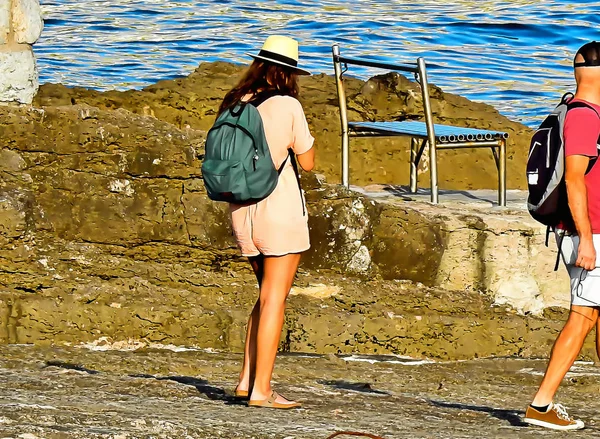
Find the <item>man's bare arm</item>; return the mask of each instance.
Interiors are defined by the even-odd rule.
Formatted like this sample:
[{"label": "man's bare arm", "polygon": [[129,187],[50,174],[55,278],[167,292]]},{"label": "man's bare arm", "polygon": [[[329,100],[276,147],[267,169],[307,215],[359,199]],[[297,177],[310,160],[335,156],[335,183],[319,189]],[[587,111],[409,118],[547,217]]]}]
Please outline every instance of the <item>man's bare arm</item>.
[{"label": "man's bare arm", "polygon": [[593,244],[591,223],[589,218],[587,196],[587,191],[585,183],[585,174],[590,161],[589,157],[581,155],[575,155],[566,157],[566,165],[565,178],[570,209],[580,241],[576,265],[587,270],[592,270],[595,268],[596,254]]}]

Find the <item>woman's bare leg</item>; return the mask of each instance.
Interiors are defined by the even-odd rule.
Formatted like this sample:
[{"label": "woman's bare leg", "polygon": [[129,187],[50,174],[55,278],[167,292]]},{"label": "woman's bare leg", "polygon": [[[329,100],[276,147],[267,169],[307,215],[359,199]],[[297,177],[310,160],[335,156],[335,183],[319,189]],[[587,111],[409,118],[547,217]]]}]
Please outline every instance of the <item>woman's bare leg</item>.
[{"label": "woman's bare leg", "polygon": [[[265,257],[264,264],[264,269],[260,294],[258,331],[256,341],[256,363],[254,381],[250,400],[263,400],[269,398],[272,392],[271,383],[272,374],[284,320],[285,302],[288,296],[301,258],[301,254],[290,254],[279,257]],[[276,402],[286,403],[286,399],[280,398]]]},{"label": "woman's bare leg", "polygon": [[[258,298],[251,312],[248,323],[245,344],[244,357],[242,369],[237,387],[238,390],[248,391],[251,388],[254,377],[254,368],[256,361],[256,338],[258,330],[258,325],[260,309],[260,301]],[[256,276],[260,289],[262,280],[264,265],[264,257],[261,255],[248,259]]]}]

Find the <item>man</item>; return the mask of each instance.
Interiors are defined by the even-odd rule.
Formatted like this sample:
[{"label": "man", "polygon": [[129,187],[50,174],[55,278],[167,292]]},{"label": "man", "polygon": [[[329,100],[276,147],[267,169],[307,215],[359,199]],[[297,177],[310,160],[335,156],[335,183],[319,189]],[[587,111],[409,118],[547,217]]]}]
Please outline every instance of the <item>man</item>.
[{"label": "man", "polygon": [[565,160],[565,177],[569,206],[574,224],[574,230],[566,230],[561,247],[562,256],[571,280],[571,309],[567,322],[555,342],[544,378],[532,403],[527,409],[524,422],[557,430],[574,430],[584,428],[584,423],[569,416],[563,406],[553,403],[553,398],[561,382],[579,354],[586,337],[595,325],[599,325],[600,295],[600,269],[596,261],[596,248],[600,248],[600,163],[593,165],[598,157],[598,141],[600,134],[600,44],[594,41],[583,46],[578,51],[574,60],[574,69],[577,86],[575,100],[583,101],[591,107],[576,107],[569,110],[564,124]]}]

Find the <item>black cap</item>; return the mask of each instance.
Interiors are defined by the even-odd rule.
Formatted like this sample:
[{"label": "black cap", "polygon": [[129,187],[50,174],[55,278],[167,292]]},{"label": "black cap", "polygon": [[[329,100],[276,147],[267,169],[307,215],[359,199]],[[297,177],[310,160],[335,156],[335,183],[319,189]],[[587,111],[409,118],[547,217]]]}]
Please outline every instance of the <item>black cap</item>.
[{"label": "black cap", "polygon": [[585,61],[579,62],[574,62],[574,67],[591,67],[600,66],[600,43],[593,41],[582,46],[577,52],[575,59],[577,58],[577,55],[581,55]]}]

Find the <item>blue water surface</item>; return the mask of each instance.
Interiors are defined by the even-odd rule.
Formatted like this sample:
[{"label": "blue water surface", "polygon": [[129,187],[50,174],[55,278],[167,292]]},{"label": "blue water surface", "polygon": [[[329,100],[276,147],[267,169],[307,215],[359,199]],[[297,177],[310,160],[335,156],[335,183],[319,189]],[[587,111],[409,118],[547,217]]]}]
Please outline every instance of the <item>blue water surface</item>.
[{"label": "blue water surface", "polygon": [[[429,70],[430,81],[451,92],[491,104],[511,118],[534,127],[563,92],[573,89],[572,58],[577,48],[589,40],[600,39],[600,2],[595,0],[492,1],[488,0],[392,0],[384,1],[362,0],[345,1],[339,0],[231,0],[41,0],[46,22],[44,33],[35,47],[42,82],[57,82],[99,89],[117,89],[140,88],[155,82],[188,74],[204,61],[223,60],[247,64],[246,52],[256,52],[269,34],[289,35],[301,40],[301,64],[313,72],[332,73],[331,44],[337,41],[345,55],[397,63],[414,61],[419,55],[435,66]],[[353,68],[349,73],[364,78],[379,72],[371,69]]]}]

